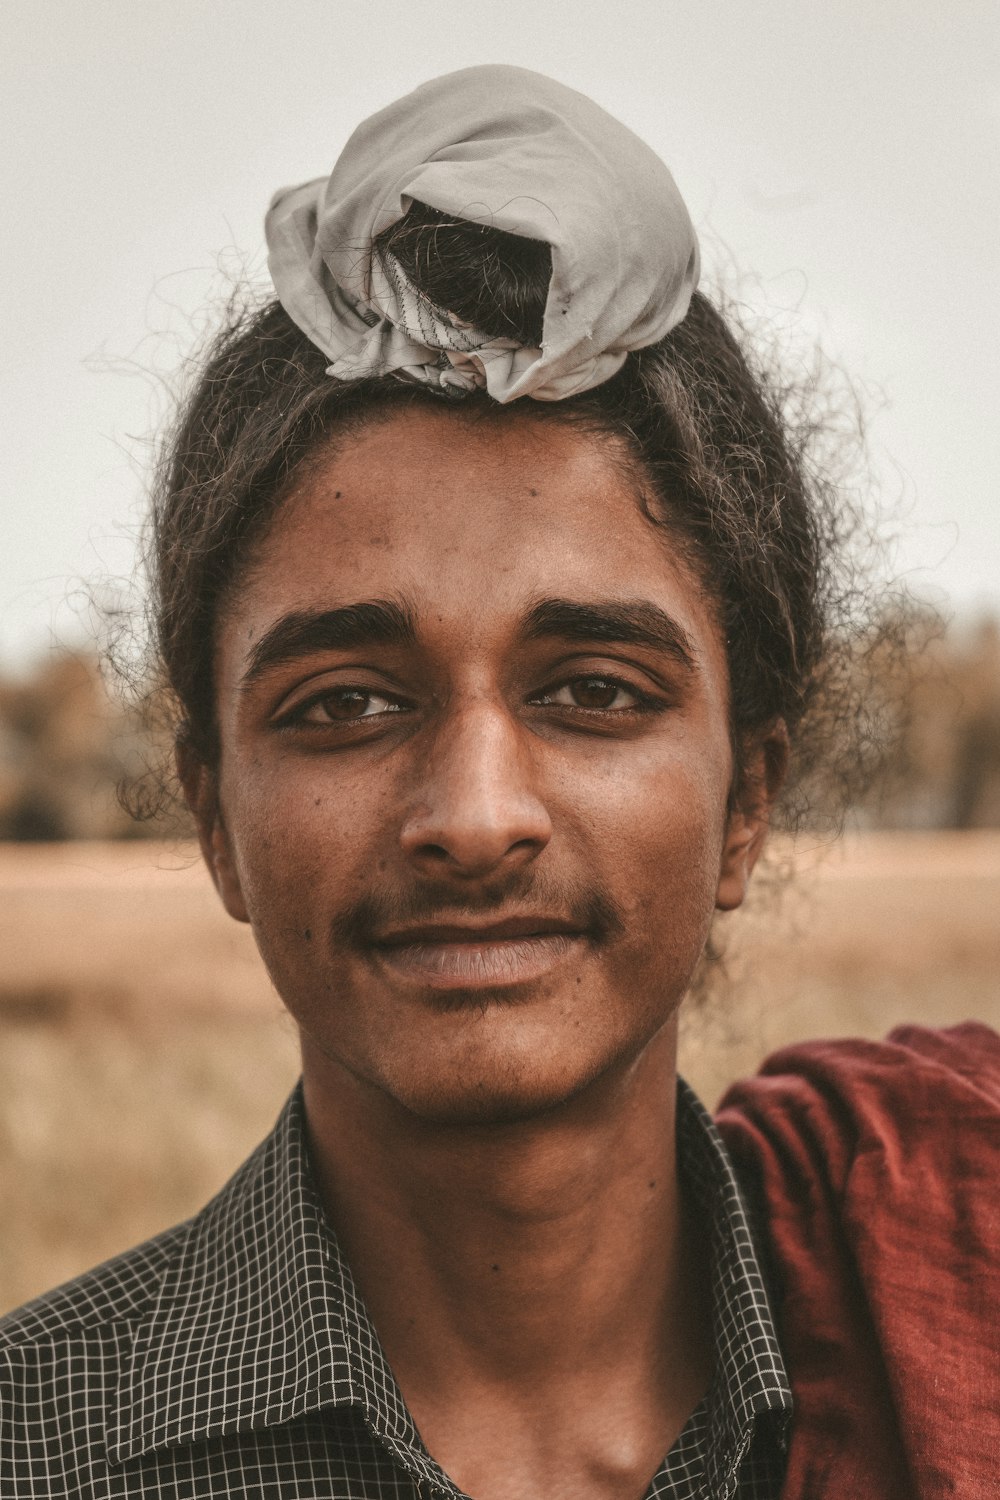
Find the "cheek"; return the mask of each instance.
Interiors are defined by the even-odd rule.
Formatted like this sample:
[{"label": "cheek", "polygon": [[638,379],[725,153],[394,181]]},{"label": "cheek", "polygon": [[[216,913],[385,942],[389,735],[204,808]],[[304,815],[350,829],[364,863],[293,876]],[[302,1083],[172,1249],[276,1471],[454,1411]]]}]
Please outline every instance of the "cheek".
[{"label": "cheek", "polygon": [[698,752],[687,738],[666,754],[634,757],[628,766],[609,760],[600,774],[595,766],[586,778],[568,776],[561,793],[572,842],[578,839],[588,848],[592,877],[606,885],[624,920],[623,942],[617,946],[619,962],[666,976],[665,969],[686,975],[703,949],[714,911],[725,832],[729,779],[728,752],[719,753],[713,741],[703,741]]},{"label": "cheek", "polygon": [[634,934],[640,944],[666,944],[680,952],[701,949],[711,921],[719,875],[722,841],[718,818],[690,799],[672,805],[649,808],[640,826],[636,827],[628,852],[627,883],[634,894],[630,904]]},{"label": "cheek", "polygon": [[378,788],[369,780],[359,785],[331,774],[330,763],[320,758],[279,757],[269,760],[235,761],[223,769],[222,804],[230,841],[248,911],[262,945],[282,941],[282,932],[293,936],[307,925],[314,929],[317,917],[356,897],[366,869],[370,878],[378,866]]},{"label": "cheek", "polygon": [[585,779],[578,768],[570,767],[559,790],[572,814],[573,803],[598,834],[603,846],[613,852],[615,862],[636,871],[658,866],[663,877],[690,878],[701,863],[719,857],[727,811],[730,773],[727,747],[720,752],[717,736],[698,736],[682,731],[669,746],[658,745],[624,758],[618,753],[590,764]]}]

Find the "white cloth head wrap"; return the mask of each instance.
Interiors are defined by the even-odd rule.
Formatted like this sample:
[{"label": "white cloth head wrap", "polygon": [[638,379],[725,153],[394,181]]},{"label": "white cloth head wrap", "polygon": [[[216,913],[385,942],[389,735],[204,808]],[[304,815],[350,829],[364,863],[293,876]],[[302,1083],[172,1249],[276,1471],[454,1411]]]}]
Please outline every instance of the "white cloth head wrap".
[{"label": "white cloth head wrap", "polygon": [[[459,395],[484,385],[495,400],[559,400],[599,385],[619,371],[629,351],[653,344],[684,318],[697,280],[700,260],[693,226],[669,170],[648,146],[590,99],[542,75],[515,67],[492,65],[466,69],[432,80],[362,123],[348,141],[330,176],[277,192],[266,217],[269,266],[278,298],[294,322],[331,361],[327,374],[347,381],[394,372]],[[405,215],[414,200],[446,214],[549,243],[553,264],[540,350],[478,332],[428,301],[391,257],[383,267],[371,250],[374,237]]]}]

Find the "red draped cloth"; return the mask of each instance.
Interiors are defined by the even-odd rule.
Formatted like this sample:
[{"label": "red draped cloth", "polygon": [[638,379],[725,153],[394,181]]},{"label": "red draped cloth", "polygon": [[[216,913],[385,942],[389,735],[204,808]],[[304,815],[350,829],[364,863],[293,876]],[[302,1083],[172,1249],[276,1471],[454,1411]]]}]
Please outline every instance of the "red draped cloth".
[{"label": "red draped cloth", "polygon": [[760,1215],[766,1257],[773,1273],[777,1323],[796,1400],[783,1500],[935,1500],[1000,1498],[1000,1036],[981,1024],[970,1023],[939,1031],[910,1026],[896,1029],[883,1044],[857,1040],[808,1043],[783,1049],[768,1060],[759,1075],[733,1086],[721,1102],[717,1123]]}]

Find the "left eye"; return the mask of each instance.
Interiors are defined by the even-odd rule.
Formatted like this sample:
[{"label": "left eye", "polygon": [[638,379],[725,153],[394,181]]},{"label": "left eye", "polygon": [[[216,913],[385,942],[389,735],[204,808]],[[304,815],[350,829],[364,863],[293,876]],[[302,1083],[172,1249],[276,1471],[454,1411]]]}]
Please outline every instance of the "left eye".
[{"label": "left eye", "polygon": [[305,703],[293,716],[301,722],[317,725],[336,723],[353,722],[385,713],[401,712],[401,703],[382,694],[355,688],[343,688],[329,691]]},{"label": "left eye", "polygon": [[594,710],[616,710],[631,709],[639,706],[642,700],[638,691],[617,680],[596,676],[578,678],[542,695],[541,702]]}]

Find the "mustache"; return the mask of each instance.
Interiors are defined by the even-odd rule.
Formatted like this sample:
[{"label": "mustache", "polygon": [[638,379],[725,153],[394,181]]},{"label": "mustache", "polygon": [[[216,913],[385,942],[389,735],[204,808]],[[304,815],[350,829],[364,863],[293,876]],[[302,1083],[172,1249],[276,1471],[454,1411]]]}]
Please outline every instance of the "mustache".
[{"label": "mustache", "polygon": [[493,923],[524,912],[567,921],[598,942],[608,941],[625,931],[625,912],[608,892],[589,883],[553,880],[524,870],[495,882],[478,884],[475,891],[457,892],[453,883],[428,881],[408,887],[390,884],[366,892],[331,919],[330,934],[336,944],[370,948],[385,932],[432,922],[451,923],[478,919]]}]

